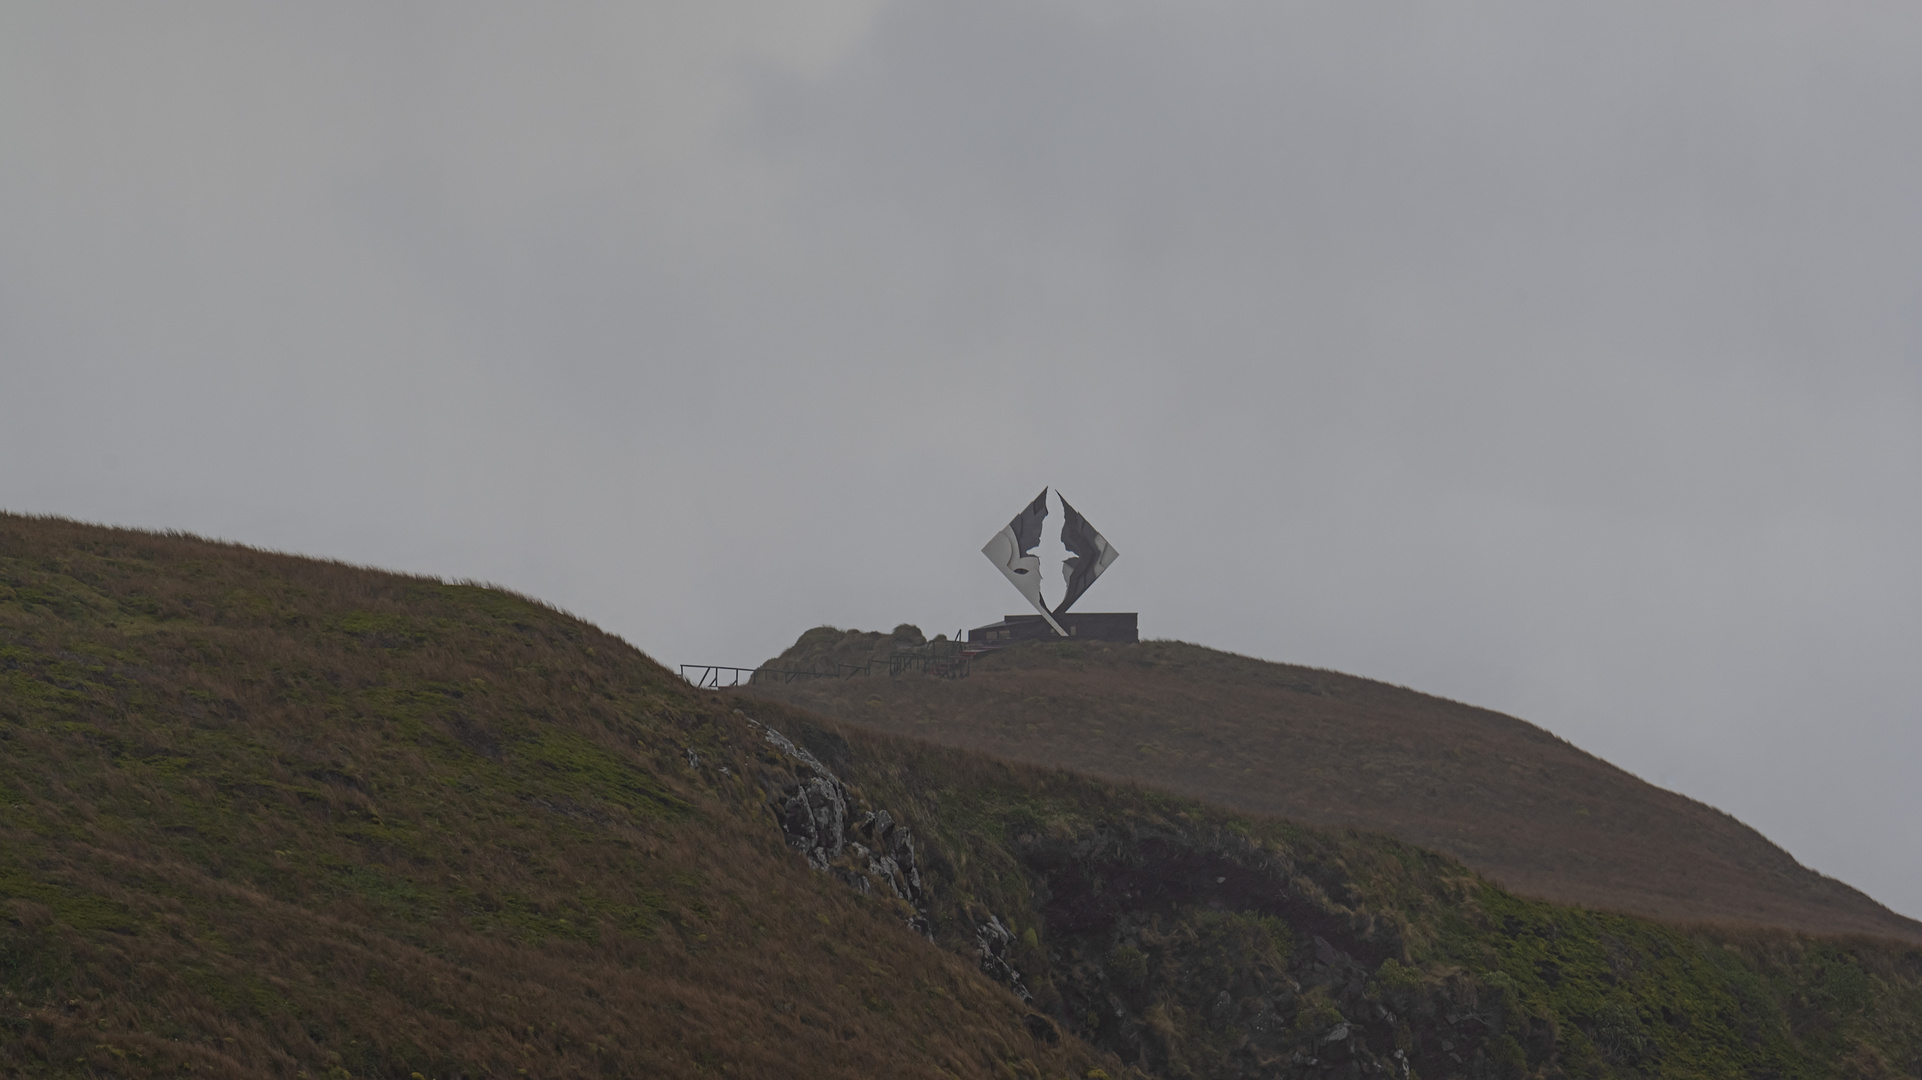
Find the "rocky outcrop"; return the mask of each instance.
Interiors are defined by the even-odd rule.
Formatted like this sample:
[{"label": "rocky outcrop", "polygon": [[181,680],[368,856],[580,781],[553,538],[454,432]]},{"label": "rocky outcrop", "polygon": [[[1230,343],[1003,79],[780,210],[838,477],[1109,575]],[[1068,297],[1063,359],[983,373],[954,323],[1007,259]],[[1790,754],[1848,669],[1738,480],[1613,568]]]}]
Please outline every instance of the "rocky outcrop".
[{"label": "rocky outcrop", "polygon": [[853,826],[853,834],[864,839],[868,843],[850,842],[858,855],[867,859],[869,876],[887,884],[894,895],[920,907],[924,899],[923,887],[917,862],[912,833],[906,826],[895,821],[886,809],[863,815]]},{"label": "rocky outcrop", "polygon": [[825,872],[847,849],[848,799],[844,788],[831,777],[816,776],[805,779],[785,796],[778,809],[781,825],[790,846],[803,853],[811,867]]},{"label": "rocky outcrop", "polygon": [[1009,960],[1014,936],[996,915],[989,914],[987,921],[976,927],[975,946],[981,969],[983,973],[1007,986],[1024,1001],[1031,1001],[1033,995],[1024,984],[1021,973]]},{"label": "rocky outcrop", "polygon": [[747,719],[793,768],[793,774],[769,792],[769,801],[789,846],[802,854],[813,869],[832,874],[862,894],[890,897],[905,904],[913,912],[906,921],[924,936],[933,937],[927,913],[927,901],[912,831],[887,810],[864,807],[838,776],[810,752],[779,731]]}]

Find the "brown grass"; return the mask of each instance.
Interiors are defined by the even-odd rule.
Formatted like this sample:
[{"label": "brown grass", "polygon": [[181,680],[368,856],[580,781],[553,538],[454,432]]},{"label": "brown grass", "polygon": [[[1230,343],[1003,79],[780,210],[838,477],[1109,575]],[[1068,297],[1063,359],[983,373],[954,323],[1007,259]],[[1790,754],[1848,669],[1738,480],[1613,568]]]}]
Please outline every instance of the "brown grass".
[{"label": "brown grass", "polygon": [[[748,771],[758,739],[722,699],[696,693],[622,641],[533,602],[494,591],[209,543],[204,540],[0,515],[0,1074],[261,1076],[1072,1077],[1114,1061],[1071,1038],[1051,1047],[1028,1034],[1021,1004],[966,961],[912,934],[893,911],[811,871],[787,849]],[[711,764],[686,768],[690,746]]]},{"label": "brown grass", "polygon": [[[1455,1058],[1571,1075],[1628,1076],[1649,1060],[1686,1076],[1805,1075],[1914,1069],[1922,1059],[1922,954],[1880,943],[1709,934],[1511,897],[1451,860],[1379,835],[1302,827],[1080,775],[857,729],[787,705],[695,692],[617,639],[524,597],[196,541],[0,515],[0,1074],[36,1076],[1047,1076],[1131,1075],[1117,1057],[1166,1077],[1269,1075],[1318,1039],[1337,1007],[1377,1056],[1406,1043],[1421,1075],[1450,1075]],[[732,705],[784,728],[845,778],[858,802],[896,812],[916,830],[937,946],[906,930],[900,902],[863,898],[787,850],[769,807],[801,774]],[[1007,924],[1032,1006],[981,976],[972,953],[975,930],[992,915]],[[1031,676],[1044,718],[1051,669],[1099,675],[1091,659],[1058,652],[1001,656],[986,674]],[[1252,663],[1169,645],[1133,654],[1153,690],[1156,664]],[[1328,681],[1303,690],[1360,708],[1374,684]],[[909,681],[818,685],[860,698]],[[1506,1001],[1502,1029],[1459,1004]],[[1240,995],[1231,1024],[1219,1004],[1226,985]]]},{"label": "brown grass", "polygon": [[[1710,806],[1653,786],[1522,720],[1399,687],[1323,670],[1265,662],[1178,642],[1155,641],[1132,645],[1077,643],[1019,647],[982,659],[968,679],[880,678],[754,686],[737,692],[817,710],[860,726],[1028,762],[1154,786],[1237,809],[1309,823],[1380,831],[1449,854],[1517,891],[1546,899],[1682,922],[1783,927],[1823,934],[1863,934],[1922,942],[1922,924],[1893,913],[1851,887],[1805,868],[1754,830]],[[816,631],[806,645],[825,648],[831,635]]]}]

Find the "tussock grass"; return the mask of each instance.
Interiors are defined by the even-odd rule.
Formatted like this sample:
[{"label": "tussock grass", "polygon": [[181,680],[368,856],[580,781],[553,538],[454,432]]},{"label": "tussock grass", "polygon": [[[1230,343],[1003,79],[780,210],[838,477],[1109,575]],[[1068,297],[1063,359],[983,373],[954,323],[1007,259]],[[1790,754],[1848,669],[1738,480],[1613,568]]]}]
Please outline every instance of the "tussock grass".
[{"label": "tussock grass", "polygon": [[[696,692],[618,639],[524,596],[173,537],[0,515],[0,1073],[25,1076],[540,1077],[584,1076],[1237,1077],[1337,1073],[1406,1059],[1420,1076],[1914,1076],[1922,1066],[1922,952],[1889,941],[1668,923],[1515,896],[1447,856],[1377,833],[1296,823],[1139,786],[859,727],[765,697]],[[889,810],[916,834],[933,943],[909,929],[901,901],[861,895],[789,850],[770,807],[803,779],[802,765],[770,745],[748,715],[787,733],[839,776],[859,806]],[[1053,663],[1086,673],[1100,656],[1015,652],[1004,659],[1029,697],[1102,715],[1035,674]],[[986,977],[975,948],[995,923],[1029,1002]],[[1322,695],[1355,708],[1370,693],[1326,679]],[[867,679],[862,698],[890,687],[978,685]]]},{"label": "tussock grass", "polygon": [[[1023,1027],[1027,1010],[963,959],[919,939],[890,911],[809,870],[785,848],[759,789],[741,775],[759,739],[724,701],[697,693],[622,641],[523,596],[170,536],[0,515],[0,1074],[30,1076],[794,1076],[1077,1076],[1112,1061],[1076,1041],[1050,1047]],[[690,748],[711,766],[688,768]]]}]

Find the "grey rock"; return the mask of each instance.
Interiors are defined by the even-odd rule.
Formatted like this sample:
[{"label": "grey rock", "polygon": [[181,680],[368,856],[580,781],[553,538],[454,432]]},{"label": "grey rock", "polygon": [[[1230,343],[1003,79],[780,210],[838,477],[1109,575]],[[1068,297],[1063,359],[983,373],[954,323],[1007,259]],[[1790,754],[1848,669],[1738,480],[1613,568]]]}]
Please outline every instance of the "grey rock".
[{"label": "grey rock", "polygon": [[797,780],[772,801],[788,845],[803,854],[812,869],[830,873],[865,896],[880,892],[908,902],[916,910],[908,924],[931,941],[934,929],[926,916],[926,898],[912,832],[885,810],[872,811],[861,808],[841,780],[815,756],[778,731],[751,720],[747,721],[763,732],[766,741],[799,765]]},{"label": "grey rock", "polygon": [[990,977],[1006,985],[1025,1002],[1033,999],[1023,982],[1021,974],[1009,961],[1008,955],[1014,937],[997,916],[990,914],[987,922],[977,927],[976,944],[981,970]]},{"label": "grey rock", "polygon": [[780,810],[783,828],[790,846],[802,852],[814,869],[823,871],[845,850],[847,839],[848,798],[844,787],[830,774],[805,779],[789,792]]}]

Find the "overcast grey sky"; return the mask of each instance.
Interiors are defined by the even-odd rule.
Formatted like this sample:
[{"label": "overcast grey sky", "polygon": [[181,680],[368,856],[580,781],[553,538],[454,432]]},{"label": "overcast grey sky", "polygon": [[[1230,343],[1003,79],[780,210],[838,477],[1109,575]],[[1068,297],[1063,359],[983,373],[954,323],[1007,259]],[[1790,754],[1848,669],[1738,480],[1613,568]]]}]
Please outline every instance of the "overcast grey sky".
[{"label": "overcast grey sky", "polygon": [[796,0],[662,4],[101,4],[15,0],[0,8],[0,507],[203,534],[425,573],[492,580],[546,598],[622,634],[663,662],[756,663],[814,624],[952,631],[1021,607],[978,548],[1045,484],[1059,485],[1123,553],[1080,608],[1141,611],[1143,632],[1386,679],[1521,715],[1647,778],[1734,812],[1814,866],[1922,917],[1922,571],[1922,9],[1908,3],[1470,4]]}]

